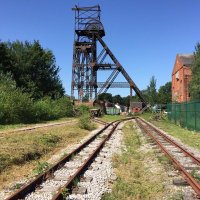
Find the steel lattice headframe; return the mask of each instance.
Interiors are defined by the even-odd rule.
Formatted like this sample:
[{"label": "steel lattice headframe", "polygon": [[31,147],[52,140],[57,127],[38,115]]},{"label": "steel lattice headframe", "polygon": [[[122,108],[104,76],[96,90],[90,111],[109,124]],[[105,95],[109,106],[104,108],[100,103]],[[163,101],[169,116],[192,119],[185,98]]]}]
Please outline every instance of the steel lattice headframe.
[{"label": "steel lattice headframe", "polygon": [[[131,94],[133,89],[145,106],[147,103],[143,97],[141,92],[131,78],[117,59],[102,39],[105,35],[105,31],[103,25],[100,20],[100,14],[101,10],[99,5],[91,7],[80,7],[76,6],[71,10],[75,10],[75,18],[74,41],[73,56],[72,75],[71,92],[71,96],[74,97],[75,90],[79,91],[78,92],[78,99],[81,100],[85,98],[89,100],[96,99],[98,95],[104,92],[107,92],[108,89],[112,87],[127,87],[131,89]],[[106,81],[98,83],[97,80],[97,72],[100,70],[110,70],[112,71],[110,75]],[[125,78],[127,82],[125,83],[121,82],[113,83],[120,71]],[[97,56],[97,41],[102,46],[102,50],[100,52]],[[111,59],[113,63],[104,63],[105,59],[108,55]]]}]

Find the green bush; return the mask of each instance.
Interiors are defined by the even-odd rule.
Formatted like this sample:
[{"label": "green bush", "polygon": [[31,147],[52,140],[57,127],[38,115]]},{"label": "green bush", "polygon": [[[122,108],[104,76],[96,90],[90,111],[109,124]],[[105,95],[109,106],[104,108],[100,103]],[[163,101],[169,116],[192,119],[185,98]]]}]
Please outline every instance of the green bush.
[{"label": "green bush", "polygon": [[82,114],[79,118],[79,127],[82,129],[91,130],[95,129],[95,126],[92,122],[90,117],[89,112],[86,112]]},{"label": "green bush", "polygon": [[79,116],[80,116],[87,113],[89,114],[90,108],[88,106],[84,105],[79,105],[81,106],[76,107],[76,115]]},{"label": "green bush", "polygon": [[35,120],[39,122],[40,121],[50,120],[53,119],[57,119],[56,116],[56,115],[53,111],[53,109],[51,99],[47,98],[39,100],[34,103],[34,116]]},{"label": "green bush", "polygon": [[59,99],[55,100],[50,99],[49,97],[41,99],[37,101],[33,101],[30,96],[30,94],[24,93],[22,89],[16,88],[15,83],[9,75],[4,75],[0,73],[0,124],[27,123],[37,122],[56,119],[63,117],[69,117],[73,116],[73,106],[71,101],[67,98],[63,97]]},{"label": "green bush", "polygon": [[29,95],[25,93],[22,93],[20,90],[16,89],[17,90],[9,91],[1,91],[0,98],[0,121],[2,124],[15,123],[27,123],[31,121],[32,121],[33,109],[33,102]]},{"label": "green bush", "polygon": [[67,97],[63,97],[59,99],[51,102],[53,102],[54,110],[54,112],[60,117],[72,117],[74,114],[72,101],[71,103],[70,99],[66,98]]},{"label": "green bush", "polygon": [[63,117],[72,117],[73,115],[73,106],[69,99],[68,99],[64,97],[57,100],[53,100],[49,98],[42,99],[36,102],[35,102],[34,106],[35,110],[35,118],[37,121],[41,121],[48,120],[57,119]]}]

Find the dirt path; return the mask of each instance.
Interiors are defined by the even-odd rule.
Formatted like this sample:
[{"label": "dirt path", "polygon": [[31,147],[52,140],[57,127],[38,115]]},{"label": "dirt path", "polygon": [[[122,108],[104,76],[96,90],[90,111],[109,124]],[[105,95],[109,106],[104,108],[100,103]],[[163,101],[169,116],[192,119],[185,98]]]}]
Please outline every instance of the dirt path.
[{"label": "dirt path", "polygon": [[74,119],[72,120],[61,122],[57,122],[45,124],[33,125],[33,126],[31,125],[27,127],[19,128],[12,129],[10,130],[0,131],[0,134],[11,133],[21,132],[26,131],[33,130],[41,128],[56,126],[72,123],[76,122],[78,120]]}]

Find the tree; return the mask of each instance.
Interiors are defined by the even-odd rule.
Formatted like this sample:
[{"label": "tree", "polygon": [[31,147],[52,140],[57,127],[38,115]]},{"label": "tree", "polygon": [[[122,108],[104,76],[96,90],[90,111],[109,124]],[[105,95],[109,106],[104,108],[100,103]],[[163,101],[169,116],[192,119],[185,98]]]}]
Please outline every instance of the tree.
[{"label": "tree", "polygon": [[130,105],[130,95],[126,96],[128,97],[122,97],[123,100],[123,104],[122,105],[129,107]]},{"label": "tree", "polygon": [[45,96],[49,96],[53,99],[61,98],[64,94],[64,89],[61,82],[58,74],[59,72],[59,68],[56,64],[55,58],[53,54],[50,50],[43,49],[38,41],[35,41],[32,43],[26,41],[24,42],[17,41],[15,42],[8,42],[6,43],[0,42],[0,70],[5,74],[10,73],[15,81],[17,86],[25,92],[29,92],[34,99],[39,99]]},{"label": "tree", "polygon": [[116,95],[112,97],[113,104],[114,102],[115,104],[118,103],[118,104],[123,105],[123,99],[120,95]]},{"label": "tree", "polygon": [[172,96],[171,88],[172,84],[171,82],[167,82],[165,85],[160,87],[158,91],[158,103],[161,104],[166,104],[171,102],[171,94]]},{"label": "tree", "polygon": [[11,69],[11,59],[9,54],[8,49],[5,43],[1,42],[0,43],[0,69],[4,69],[2,68],[5,67],[9,69],[10,67]]},{"label": "tree", "polygon": [[154,76],[152,76],[150,80],[150,83],[148,87],[147,88],[148,101],[151,105],[155,105],[153,104],[157,103],[157,97],[156,84],[156,80]]},{"label": "tree", "polygon": [[112,103],[113,102],[112,95],[111,93],[103,93],[99,95],[98,98],[100,100],[107,101]]},{"label": "tree", "polygon": [[195,48],[194,57],[194,61],[192,65],[192,78],[190,84],[190,93],[191,97],[193,100],[200,99],[200,43],[197,43],[196,47]]}]

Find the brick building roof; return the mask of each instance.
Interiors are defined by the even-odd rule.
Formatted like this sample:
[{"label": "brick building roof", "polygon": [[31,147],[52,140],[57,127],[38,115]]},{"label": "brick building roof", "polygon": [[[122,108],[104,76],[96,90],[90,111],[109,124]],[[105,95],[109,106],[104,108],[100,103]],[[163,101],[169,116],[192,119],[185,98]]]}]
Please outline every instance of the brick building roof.
[{"label": "brick building roof", "polygon": [[192,54],[177,54],[176,59],[173,70],[172,74],[174,74],[184,66],[187,67],[191,67],[192,63],[194,59],[194,55]]},{"label": "brick building roof", "polygon": [[194,55],[192,54],[178,54],[179,57],[183,65],[187,66],[191,66],[192,63],[194,59]]}]

